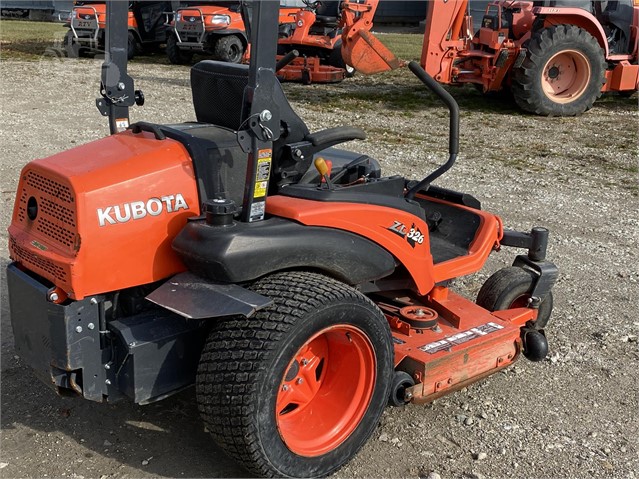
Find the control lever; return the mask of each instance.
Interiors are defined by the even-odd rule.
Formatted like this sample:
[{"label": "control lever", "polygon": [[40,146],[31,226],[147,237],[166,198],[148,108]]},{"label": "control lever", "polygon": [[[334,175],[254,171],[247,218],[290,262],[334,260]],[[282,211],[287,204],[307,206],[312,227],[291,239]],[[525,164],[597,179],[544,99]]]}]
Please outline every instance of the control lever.
[{"label": "control lever", "polygon": [[334,188],[333,184],[330,178],[330,174],[329,167],[325,159],[321,157],[317,157],[314,161],[314,165],[319,173],[324,179],[326,183],[329,190],[333,190]]}]

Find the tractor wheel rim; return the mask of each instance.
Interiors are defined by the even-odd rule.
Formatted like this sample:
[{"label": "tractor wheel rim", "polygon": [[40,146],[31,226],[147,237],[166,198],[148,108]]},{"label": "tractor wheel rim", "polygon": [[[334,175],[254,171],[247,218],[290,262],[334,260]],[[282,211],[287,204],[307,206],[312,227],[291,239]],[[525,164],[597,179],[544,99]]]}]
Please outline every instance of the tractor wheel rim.
[{"label": "tractor wheel rim", "polygon": [[529,305],[530,295],[528,294],[522,294],[513,300],[510,305],[508,309],[519,308],[528,307]]},{"label": "tractor wheel rim", "polygon": [[229,50],[229,56],[231,59],[231,61],[236,63],[240,61],[241,57],[241,51],[239,47],[235,45],[231,45],[230,49]]},{"label": "tractor wheel rim", "polygon": [[350,436],[360,423],[371,401],[376,379],[376,357],[371,343],[362,331],[352,325],[337,325],[322,330],[309,339],[296,353],[289,365],[280,384],[276,400],[276,422],[281,439],[292,452],[301,456],[313,457],[328,453],[336,448]]},{"label": "tractor wheel rim", "polygon": [[579,98],[586,90],[590,81],[591,74],[590,69],[590,63],[586,57],[581,52],[574,50],[566,50],[558,53],[551,57],[544,67],[541,80],[543,90],[546,96],[554,102],[563,104],[572,102]]}]

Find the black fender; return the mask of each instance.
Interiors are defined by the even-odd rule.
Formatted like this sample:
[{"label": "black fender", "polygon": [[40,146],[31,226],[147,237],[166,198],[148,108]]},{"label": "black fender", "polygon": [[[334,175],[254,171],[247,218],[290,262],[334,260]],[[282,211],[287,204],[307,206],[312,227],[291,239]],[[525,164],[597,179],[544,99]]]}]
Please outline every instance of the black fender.
[{"label": "black fender", "polygon": [[383,278],[392,273],[396,265],[394,257],[386,250],[364,237],[342,230],[322,227],[306,226],[287,219],[274,217],[263,221],[252,223],[234,222],[227,226],[211,226],[202,219],[190,220],[172,243],[174,249],[191,272],[217,282],[236,283],[248,282],[277,271],[296,269],[309,269],[316,270],[352,285]]}]

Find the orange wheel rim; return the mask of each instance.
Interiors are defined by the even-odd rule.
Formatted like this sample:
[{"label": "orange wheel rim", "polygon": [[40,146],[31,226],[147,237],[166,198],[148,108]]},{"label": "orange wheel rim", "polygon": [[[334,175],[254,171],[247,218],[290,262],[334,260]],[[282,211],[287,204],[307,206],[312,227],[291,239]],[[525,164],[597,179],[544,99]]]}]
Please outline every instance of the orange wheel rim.
[{"label": "orange wheel rim", "polygon": [[280,384],[276,402],[276,420],[280,436],[289,449],[300,456],[312,457],[321,455],[333,450],[345,441],[360,423],[371,401],[376,377],[376,357],[371,343],[361,330],[351,325],[339,325],[327,328],[314,335],[299,349],[290,363]]},{"label": "orange wheel rim", "polygon": [[554,55],[545,65],[541,79],[543,91],[548,98],[557,103],[568,103],[573,101],[580,97],[586,90],[590,81],[591,74],[590,69],[590,62],[582,53],[575,50],[565,50]]}]

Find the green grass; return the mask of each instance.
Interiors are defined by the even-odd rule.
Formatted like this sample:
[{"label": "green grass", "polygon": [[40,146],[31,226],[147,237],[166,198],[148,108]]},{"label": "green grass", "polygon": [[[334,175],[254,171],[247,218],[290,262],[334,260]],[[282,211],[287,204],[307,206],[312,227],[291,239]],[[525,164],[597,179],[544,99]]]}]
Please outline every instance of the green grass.
[{"label": "green grass", "polygon": [[56,45],[60,46],[67,29],[60,23],[10,20],[0,20],[0,58],[6,59],[37,60],[50,48]]},{"label": "green grass", "polygon": [[399,58],[407,61],[420,59],[423,40],[423,34],[404,34],[390,33],[388,34],[376,33],[377,38],[383,43]]}]

